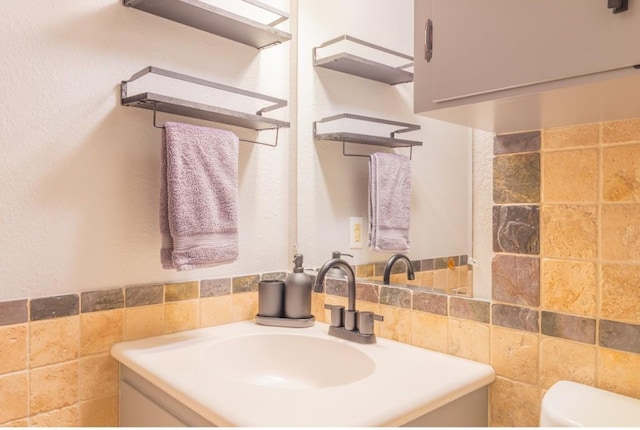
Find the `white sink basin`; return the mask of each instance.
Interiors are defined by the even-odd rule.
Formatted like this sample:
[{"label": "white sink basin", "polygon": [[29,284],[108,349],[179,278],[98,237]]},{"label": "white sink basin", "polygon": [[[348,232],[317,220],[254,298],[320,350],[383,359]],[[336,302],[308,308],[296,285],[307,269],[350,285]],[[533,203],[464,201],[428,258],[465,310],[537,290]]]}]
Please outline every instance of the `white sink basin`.
[{"label": "white sink basin", "polygon": [[219,374],[221,378],[229,379],[240,383],[291,389],[306,389],[330,387],[348,384],[366,378],[375,370],[375,363],[368,355],[346,344],[314,337],[285,334],[262,334],[236,337],[222,341],[206,347],[202,352],[201,357],[204,365]]},{"label": "white sink basin", "polygon": [[[124,366],[123,375],[132,373],[162,393],[215,426],[278,427],[292,426],[347,427],[401,426],[427,414],[433,414],[476,393],[494,380],[495,374],[491,366],[380,338],[373,345],[363,345],[327,335],[329,325],[320,323],[308,328],[285,328],[260,325],[247,321],[117,344],[112,349],[112,355]],[[486,397],[478,408],[486,413]],[[454,409],[454,414],[466,414],[466,410]]]}]

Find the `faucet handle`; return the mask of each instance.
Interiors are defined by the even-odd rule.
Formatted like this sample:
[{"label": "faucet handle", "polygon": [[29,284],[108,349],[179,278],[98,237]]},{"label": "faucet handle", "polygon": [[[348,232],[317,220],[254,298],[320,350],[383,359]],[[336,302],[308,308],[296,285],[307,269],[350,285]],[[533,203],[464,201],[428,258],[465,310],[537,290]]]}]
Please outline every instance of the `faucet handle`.
[{"label": "faucet handle", "polygon": [[369,335],[373,334],[374,330],[374,321],[383,321],[384,317],[369,311],[360,311],[358,315],[358,329],[360,333],[365,335]]},{"label": "faucet handle", "polygon": [[342,327],[344,324],[344,311],[345,307],[341,305],[335,305],[325,304],[323,308],[328,309],[331,311],[330,325],[334,327]]}]

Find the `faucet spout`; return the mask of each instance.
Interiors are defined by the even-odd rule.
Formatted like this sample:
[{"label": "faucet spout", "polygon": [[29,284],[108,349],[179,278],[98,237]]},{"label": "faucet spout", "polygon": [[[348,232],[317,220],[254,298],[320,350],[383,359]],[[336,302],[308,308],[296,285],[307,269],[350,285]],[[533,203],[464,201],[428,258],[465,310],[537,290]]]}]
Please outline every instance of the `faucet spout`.
[{"label": "faucet spout", "polygon": [[348,306],[347,311],[355,311],[356,301],[356,276],[350,264],[341,258],[332,258],[323,265],[316,276],[316,281],[314,289],[316,291],[320,291],[326,275],[330,269],[336,267],[344,271],[347,276],[348,290]]},{"label": "faucet spout", "polygon": [[407,271],[407,276],[409,280],[414,280],[415,276],[412,264],[410,260],[406,255],[402,254],[393,254],[389,259],[384,269],[383,278],[383,285],[389,285],[390,279],[391,270],[394,264],[399,260],[403,260],[405,263]]}]

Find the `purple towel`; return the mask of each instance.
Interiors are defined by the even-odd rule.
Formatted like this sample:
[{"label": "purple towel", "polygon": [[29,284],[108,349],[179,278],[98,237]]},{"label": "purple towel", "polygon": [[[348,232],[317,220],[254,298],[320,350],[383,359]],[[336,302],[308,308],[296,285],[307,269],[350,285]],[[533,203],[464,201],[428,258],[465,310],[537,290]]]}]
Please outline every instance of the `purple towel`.
[{"label": "purple towel", "polygon": [[160,213],[160,225],[162,237],[161,261],[164,269],[174,268],[181,271],[214,266],[235,261],[238,256],[238,139],[233,133],[217,129],[172,122],[166,122],[163,129]]},{"label": "purple towel", "polygon": [[371,157],[369,176],[369,247],[375,251],[382,252],[409,251],[409,235],[411,199],[410,162],[409,158],[401,154],[381,153],[374,153]]}]

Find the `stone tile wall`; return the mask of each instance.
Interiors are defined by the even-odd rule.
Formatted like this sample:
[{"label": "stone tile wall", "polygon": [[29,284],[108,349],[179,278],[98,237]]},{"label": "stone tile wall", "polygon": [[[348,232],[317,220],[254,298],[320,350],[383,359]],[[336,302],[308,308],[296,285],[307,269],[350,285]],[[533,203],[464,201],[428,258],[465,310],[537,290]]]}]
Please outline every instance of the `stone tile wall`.
[{"label": "stone tile wall", "polygon": [[628,120],[500,136],[495,138],[494,179],[494,249],[492,288],[491,362],[499,376],[491,389],[491,424],[497,426],[537,426],[542,395],[556,380],[565,379],[640,398],[640,228],[640,120]]},{"label": "stone tile wall", "polygon": [[0,302],[0,426],[98,426],[109,427],[118,425],[118,364],[110,355],[111,346],[117,342],[250,319],[257,313],[257,292],[259,279],[284,279],[286,272],[179,283],[134,286],[27,300]]},{"label": "stone tile wall", "polygon": [[[374,281],[357,283],[358,309],[374,311],[386,318],[374,328],[379,336],[493,365],[498,375],[490,390],[490,423],[495,426],[537,426],[542,395],[556,380],[567,379],[640,398],[640,210],[640,119],[496,137],[495,144],[495,188],[512,188],[495,192],[492,302],[441,294],[416,286],[384,286]],[[116,426],[118,407],[117,365],[108,353],[114,342],[250,319],[257,313],[257,284],[260,278],[284,278],[284,272],[181,283],[135,286],[45,298],[0,302],[0,426]],[[313,313],[319,321],[329,321],[324,304],[346,304],[346,284],[337,280],[326,280],[324,292],[313,294]],[[428,271],[456,272],[447,259],[424,260]],[[358,266],[358,276],[376,270]]]}]

